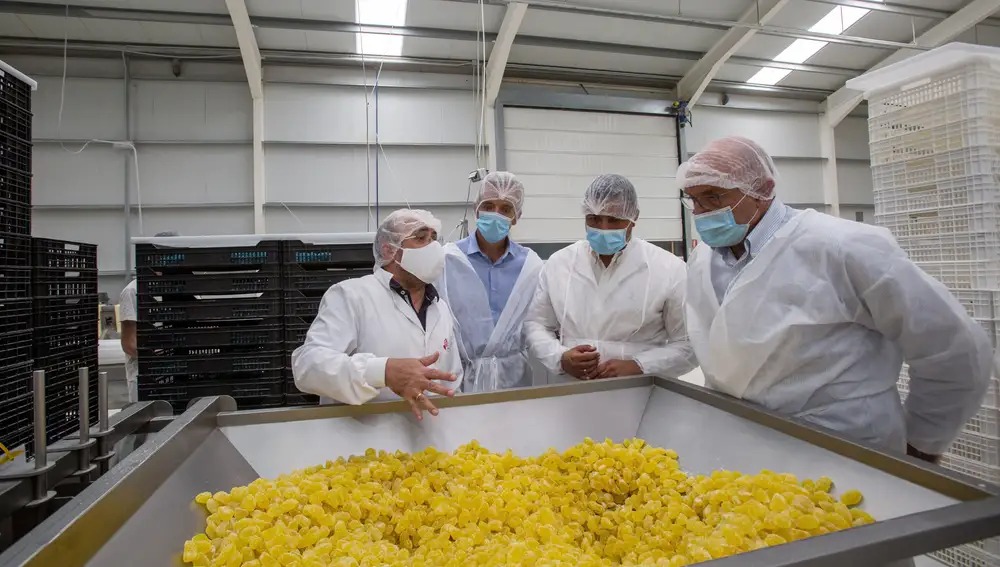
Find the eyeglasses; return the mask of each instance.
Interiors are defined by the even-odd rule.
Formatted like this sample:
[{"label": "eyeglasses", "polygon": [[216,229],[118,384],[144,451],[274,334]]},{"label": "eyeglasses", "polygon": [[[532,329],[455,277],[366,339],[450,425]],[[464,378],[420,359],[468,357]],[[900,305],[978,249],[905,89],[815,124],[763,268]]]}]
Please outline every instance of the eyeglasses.
[{"label": "eyeglasses", "polygon": [[680,199],[683,206],[689,210],[693,210],[696,203],[701,209],[714,210],[718,209],[723,207],[725,195],[707,195],[696,198],[682,191]]}]

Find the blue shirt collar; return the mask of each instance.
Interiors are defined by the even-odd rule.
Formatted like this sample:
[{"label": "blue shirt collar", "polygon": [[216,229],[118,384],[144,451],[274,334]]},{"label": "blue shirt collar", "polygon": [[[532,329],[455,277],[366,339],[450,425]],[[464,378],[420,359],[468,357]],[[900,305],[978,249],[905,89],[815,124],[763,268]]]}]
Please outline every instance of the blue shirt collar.
[{"label": "blue shirt collar", "polygon": [[[465,244],[462,248],[467,255],[478,254],[490,262],[489,257],[482,252],[479,246],[475,231],[470,236],[460,242]],[[508,245],[503,255],[499,258],[495,264],[500,264],[511,258],[513,254],[521,249],[521,246],[508,237],[507,240]]]}]

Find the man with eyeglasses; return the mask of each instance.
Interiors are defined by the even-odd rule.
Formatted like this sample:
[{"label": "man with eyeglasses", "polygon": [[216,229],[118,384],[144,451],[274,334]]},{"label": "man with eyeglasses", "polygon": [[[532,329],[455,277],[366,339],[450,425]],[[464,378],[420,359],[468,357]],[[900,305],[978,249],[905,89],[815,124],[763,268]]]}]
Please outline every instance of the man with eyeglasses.
[{"label": "man with eyeglasses", "polygon": [[[709,387],[880,447],[936,462],[979,406],[993,368],[991,345],[984,331],[945,288],[910,261],[887,230],[785,205],[774,195],[779,180],[773,161],[759,145],[745,138],[731,137],[712,142],[678,169],[684,204],[693,209],[695,226],[701,241],[688,263],[686,326]],[[904,359],[910,366],[910,392],[904,409],[895,387]]]}]

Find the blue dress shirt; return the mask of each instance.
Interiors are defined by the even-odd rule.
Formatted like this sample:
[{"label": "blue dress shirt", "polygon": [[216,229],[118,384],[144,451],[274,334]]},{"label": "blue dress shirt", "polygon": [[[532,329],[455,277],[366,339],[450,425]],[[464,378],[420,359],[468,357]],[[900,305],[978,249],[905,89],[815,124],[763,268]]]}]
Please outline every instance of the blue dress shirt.
[{"label": "blue dress shirt", "polygon": [[494,324],[497,322],[510,296],[528,255],[528,249],[508,238],[507,250],[495,264],[480,250],[475,232],[468,237],[457,242],[457,247],[465,253],[484,286],[487,294]]}]

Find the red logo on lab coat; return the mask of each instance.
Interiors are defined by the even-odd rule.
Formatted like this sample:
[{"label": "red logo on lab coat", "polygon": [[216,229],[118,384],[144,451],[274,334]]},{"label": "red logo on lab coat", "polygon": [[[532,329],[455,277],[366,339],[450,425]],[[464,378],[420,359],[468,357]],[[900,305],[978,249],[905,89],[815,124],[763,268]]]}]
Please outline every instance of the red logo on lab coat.
[{"label": "red logo on lab coat", "polygon": [[448,344],[449,344],[447,339],[445,339],[443,345],[443,349],[446,350],[448,349]]}]

